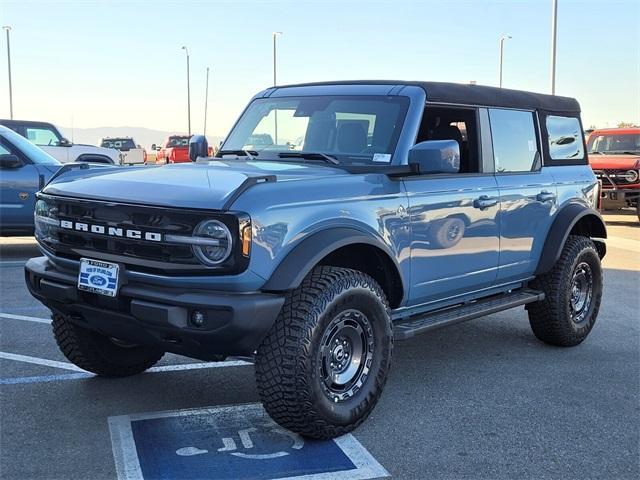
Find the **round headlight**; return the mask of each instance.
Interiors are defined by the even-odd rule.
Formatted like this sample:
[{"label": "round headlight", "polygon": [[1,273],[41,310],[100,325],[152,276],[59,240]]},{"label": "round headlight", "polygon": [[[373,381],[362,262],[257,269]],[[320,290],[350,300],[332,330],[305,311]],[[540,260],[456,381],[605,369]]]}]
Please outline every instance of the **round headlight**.
[{"label": "round headlight", "polygon": [[211,266],[217,265],[225,261],[231,253],[232,249],[232,236],[225,224],[217,220],[206,220],[198,224],[193,233],[193,250],[195,255],[203,264]]},{"label": "round headlight", "polygon": [[629,171],[625,172],[624,177],[627,182],[632,183],[638,180],[639,174],[638,176],[638,171],[634,170],[627,170]]},{"label": "round headlight", "polygon": [[40,216],[41,217],[48,217],[49,215],[49,204],[47,204],[44,200],[40,199],[36,201],[34,213],[36,217]]}]

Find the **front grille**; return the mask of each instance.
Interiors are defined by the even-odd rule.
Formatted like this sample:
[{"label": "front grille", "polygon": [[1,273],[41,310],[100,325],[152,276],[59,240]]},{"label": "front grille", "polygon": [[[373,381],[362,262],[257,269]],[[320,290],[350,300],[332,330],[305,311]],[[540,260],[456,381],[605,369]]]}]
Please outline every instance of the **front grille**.
[{"label": "front grille", "polygon": [[75,260],[85,257],[117,262],[135,270],[156,273],[211,273],[211,269],[204,266],[198,261],[189,245],[171,243],[164,241],[165,235],[191,236],[194,229],[202,220],[214,217],[224,222],[232,232],[238,230],[238,226],[233,217],[215,212],[168,208],[82,200],[44,195],[40,195],[53,209],[53,217],[60,221],[85,223],[91,226],[98,226],[108,231],[110,227],[125,235],[127,231],[136,231],[149,232],[164,240],[155,241],[106,235],[51,225],[37,229],[36,234],[41,245],[55,256]]},{"label": "front grille", "polygon": [[605,169],[603,170],[595,170],[594,173],[598,179],[602,181],[602,185],[603,189],[622,188],[629,185],[639,184],[638,176],[634,181],[629,181],[626,177],[628,170]]}]

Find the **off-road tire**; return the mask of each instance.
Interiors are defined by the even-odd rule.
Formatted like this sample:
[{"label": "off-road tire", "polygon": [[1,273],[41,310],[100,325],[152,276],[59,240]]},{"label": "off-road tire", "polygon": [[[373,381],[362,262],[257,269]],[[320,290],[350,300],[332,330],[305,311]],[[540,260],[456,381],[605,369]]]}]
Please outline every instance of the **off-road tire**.
[{"label": "off-road tire", "polygon": [[[536,278],[529,286],[545,293],[545,300],[528,304],[527,307],[530,325],[536,337],[546,343],[557,346],[574,346],[580,344],[589,334],[595,323],[601,302],[602,290],[602,269],[596,247],[588,237],[570,235],[567,239],[559,259],[551,271]],[[571,301],[573,276],[576,268],[583,263],[587,263],[592,277],[591,300],[585,314],[584,320],[576,323],[572,317]]]},{"label": "off-road tire", "polygon": [[55,313],[52,317],[52,324],[54,336],[61,351],[70,362],[83,369],[101,376],[110,377],[122,377],[138,374],[150,368],[162,358],[164,352],[148,347],[135,345],[127,346],[120,346],[108,337],[73,323],[68,317]]},{"label": "off-road tire", "polygon": [[[387,300],[381,288],[370,276],[358,271],[342,268],[325,266],[315,268],[303,281],[300,287],[290,292],[277,319],[257,350],[255,368],[258,393],[267,412],[281,426],[307,437],[322,439],[337,437],[353,430],[365,420],[376,404],[382,392],[390,366],[393,346],[393,333]],[[331,399],[324,386],[322,372],[322,352],[320,348],[332,322],[355,309],[361,311],[368,320],[372,334],[370,368],[359,389],[351,396],[337,402]]]}]

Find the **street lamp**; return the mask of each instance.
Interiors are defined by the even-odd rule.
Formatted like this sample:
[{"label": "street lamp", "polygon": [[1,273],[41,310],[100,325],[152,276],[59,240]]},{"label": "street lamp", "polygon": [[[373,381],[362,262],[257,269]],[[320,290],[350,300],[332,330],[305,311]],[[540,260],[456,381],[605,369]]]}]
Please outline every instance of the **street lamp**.
[{"label": "street lamp", "polygon": [[12,27],[8,26],[2,26],[2,29],[6,30],[7,48],[8,74],[9,88],[9,97],[10,115],[10,119],[13,119],[13,112],[12,91],[12,79],[11,70],[10,47],[10,35],[9,33]]},{"label": "street lamp", "polygon": [[503,60],[504,42],[506,39],[510,39],[513,38],[509,35],[503,35],[500,40],[500,44],[499,65],[499,87],[502,88],[503,80]]},{"label": "street lamp", "polygon": [[208,99],[209,77],[209,72],[210,68],[208,67],[207,66],[206,73],[206,81],[205,98],[204,119],[204,126],[203,135],[206,136],[207,124],[207,115]]},{"label": "street lamp", "polygon": [[555,88],[556,66],[556,51],[557,29],[557,0],[552,0],[552,24],[551,47],[551,76],[550,80],[551,88],[551,94],[555,96]]},{"label": "street lamp", "polygon": [[278,35],[282,35],[284,33],[282,32],[277,31],[272,33],[273,41],[273,85],[275,86],[277,83],[277,74],[276,55],[276,39]]},{"label": "street lamp", "polygon": [[186,54],[187,79],[187,96],[188,118],[188,134],[191,135],[191,125],[190,102],[190,83],[189,54],[188,50],[186,46],[182,46],[182,49],[185,50]]}]

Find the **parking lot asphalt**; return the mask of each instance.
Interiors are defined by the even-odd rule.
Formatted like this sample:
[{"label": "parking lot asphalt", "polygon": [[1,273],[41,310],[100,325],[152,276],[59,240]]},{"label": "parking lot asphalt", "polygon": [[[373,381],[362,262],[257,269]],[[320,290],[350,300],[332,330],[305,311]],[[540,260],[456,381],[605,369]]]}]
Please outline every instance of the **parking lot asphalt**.
[{"label": "parking lot asphalt", "polygon": [[[610,237],[605,262],[605,290],[602,308],[593,332],[583,344],[574,348],[554,348],[541,343],[532,334],[523,308],[452,326],[396,345],[391,373],[381,400],[369,419],[352,435],[394,479],[541,479],[640,478],[640,255],[640,229],[635,214],[606,215]],[[33,239],[0,239],[0,477],[4,479],[61,478],[88,479],[117,479],[114,440],[108,418],[155,412],[258,403],[251,364],[236,362],[217,368],[172,368],[122,379],[102,379],[76,372],[57,349],[47,320],[49,312],[28,294],[23,277],[23,261],[38,254]],[[173,355],[166,355],[159,365],[170,366],[200,363]],[[187,447],[185,455],[207,452]]]}]

